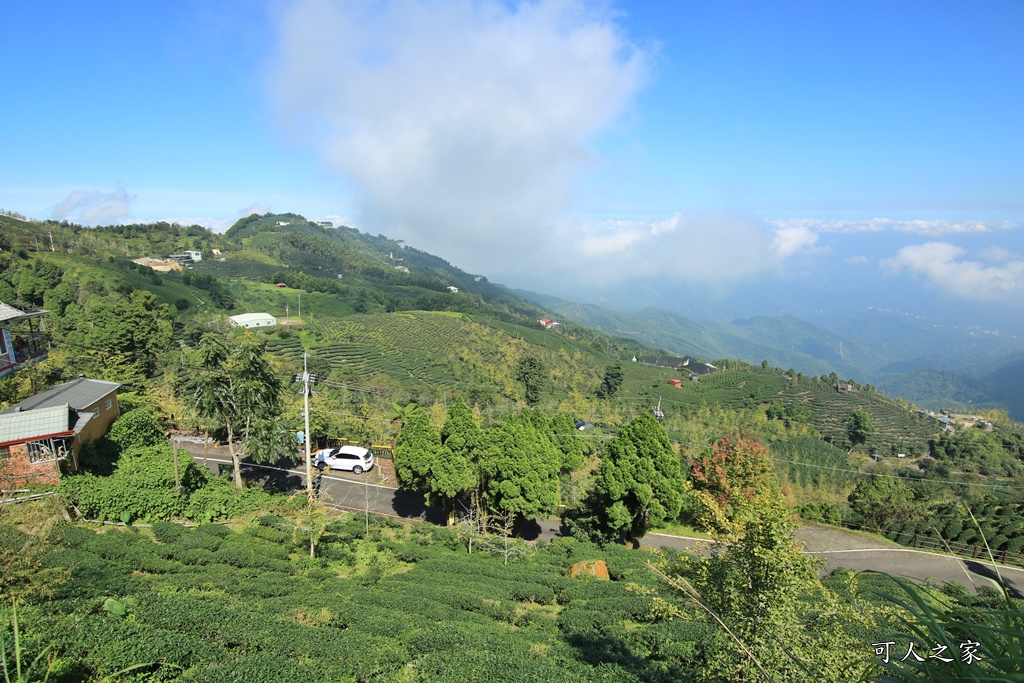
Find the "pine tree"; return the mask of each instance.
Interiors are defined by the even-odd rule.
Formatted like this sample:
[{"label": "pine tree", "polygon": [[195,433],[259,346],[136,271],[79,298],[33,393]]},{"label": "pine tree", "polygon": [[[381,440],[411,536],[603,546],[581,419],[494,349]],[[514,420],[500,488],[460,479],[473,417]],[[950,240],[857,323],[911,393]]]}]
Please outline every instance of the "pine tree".
[{"label": "pine tree", "polygon": [[679,459],[672,446],[664,429],[653,416],[644,413],[629,423],[607,444],[595,484],[595,496],[591,498],[592,511],[597,513],[598,531],[607,538],[624,536],[626,541],[631,544],[643,537],[650,527],[676,518],[681,510],[684,482]]},{"label": "pine tree", "polygon": [[430,423],[428,415],[424,410],[410,414],[397,438],[394,453],[394,465],[398,484],[404,489],[424,493],[429,493],[431,471],[441,445],[440,434]]},{"label": "pine tree", "polygon": [[553,515],[557,509],[559,487],[558,474],[563,458],[561,454],[544,431],[537,428],[529,412],[508,418],[501,427],[488,433],[490,448],[489,457],[481,463],[487,477],[484,498],[490,510],[515,513],[520,518]]}]

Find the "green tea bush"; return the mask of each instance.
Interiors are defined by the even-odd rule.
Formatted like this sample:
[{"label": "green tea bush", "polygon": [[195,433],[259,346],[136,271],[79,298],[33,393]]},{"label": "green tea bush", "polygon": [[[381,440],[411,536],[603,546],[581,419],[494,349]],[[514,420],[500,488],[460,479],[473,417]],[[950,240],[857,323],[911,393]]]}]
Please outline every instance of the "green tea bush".
[{"label": "green tea bush", "polygon": [[204,549],[208,551],[216,551],[224,541],[223,537],[212,532],[221,528],[215,525],[206,525],[193,529],[188,529],[182,536],[176,545],[179,549]]},{"label": "green tea bush", "polygon": [[292,534],[287,531],[277,528],[261,525],[249,526],[245,532],[246,534],[272,543],[279,544],[290,543],[292,539]]},{"label": "green tea bush", "polygon": [[182,525],[164,521],[153,522],[152,529],[155,538],[159,541],[166,544],[175,544],[185,533],[185,529]]},{"label": "green tea bush", "polygon": [[228,542],[221,546],[215,554],[215,562],[243,568],[256,568],[274,571],[281,571],[286,572],[290,570],[290,566],[286,559],[275,558],[264,552],[267,546],[256,548],[245,544]]},{"label": "green tea bush", "polygon": [[225,526],[216,524],[208,523],[199,526],[195,529],[196,533],[220,539],[225,539],[231,537],[233,534],[232,530]]},{"label": "green tea bush", "polygon": [[215,562],[215,554],[210,550],[203,548],[177,548],[172,558],[184,564],[191,565],[203,565]]}]

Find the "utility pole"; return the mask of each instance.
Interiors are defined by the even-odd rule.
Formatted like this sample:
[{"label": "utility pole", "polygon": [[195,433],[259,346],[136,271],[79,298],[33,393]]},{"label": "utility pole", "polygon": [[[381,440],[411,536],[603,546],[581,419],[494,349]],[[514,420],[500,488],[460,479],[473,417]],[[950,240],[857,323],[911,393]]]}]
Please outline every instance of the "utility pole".
[{"label": "utility pole", "polygon": [[304,366],[302,375],[293,375],[293,382],[303,382],[304,410],[304,423],[305,433],[304,438],[307,487],[307,495],[309,500],[312,501],[314,497],[313,489],[310,444],[309,409],[310,384],[315,384],[317,380],[316,375],[309,374],[307,364],[308,354],[303,353],[303,364]]},{"label": "utility pole", "polygon": [[50,244],[52,253],[55,252],[54,244],[52,234],[52,229],[48,231]]},{"label": "utility pole", "polygon": [[310,444],[309,411],[309,375],[307,367],[307,354],[303,353],[303,358],[304,362],[303,383],[304,406],[305,450],[305,456],[308,498],[311,502],[313,498],[312,475]]}]

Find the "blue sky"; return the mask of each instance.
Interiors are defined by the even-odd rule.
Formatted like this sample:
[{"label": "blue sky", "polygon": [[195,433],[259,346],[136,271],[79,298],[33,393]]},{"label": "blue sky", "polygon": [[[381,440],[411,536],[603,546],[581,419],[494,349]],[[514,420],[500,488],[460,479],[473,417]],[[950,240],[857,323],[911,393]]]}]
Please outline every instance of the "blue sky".
[{"label": "blue sky", "polygon": [[73,3],[39,1],[0,8],[6,103],[0,111],[0,207],[38,218],[66,218],[92,224],[166,219],[224,228],[251,211],[292,211],[398,237],[491,279],[556,294],[597,298],[638,281],[731,294],[753,286],[833,287],[870,280],[874,305],[888,291],[1024,311],[1024,52],[1018,39],[1024,16],[1022,2],[696,2],[592,3],[554,0],[520,3],[407,1],[346,3],[315,0]]}]

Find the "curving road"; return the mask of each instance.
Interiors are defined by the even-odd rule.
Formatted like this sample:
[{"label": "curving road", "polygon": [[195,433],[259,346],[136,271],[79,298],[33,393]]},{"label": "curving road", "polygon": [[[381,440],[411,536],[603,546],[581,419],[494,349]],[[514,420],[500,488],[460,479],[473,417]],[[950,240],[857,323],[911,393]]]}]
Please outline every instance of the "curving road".
[{"label": "curving road", "polygon": [[[806,524],[793,534],[804,545],[807,553],[825,559],[820,571],[822,577],[842,566],[855,570],[876,570],[916,580],[956,581],[972,589],[982,585],[992,586],[998,572],[1016,597],[1024,597],[1024,569],[907,548],[850,531],[822,525]],[[314,487],[322,500],[349,509],[437,523],[445,521],[439,511],[426,505],[422,495],[406,492],[382,482],[377,469],[360,475],[344,472],[314,473]],[[305,469],[258,465],[243,462],[243,475],[248,481],[282,492],[301,491],[305,486]],[[642,541],[642,546],[671,548],[706,554],[713,541],[650,532]],[[558,519],[531,521],[524,535],[529,539],[549,540],[567,533]],[[216,452],[206,458],[206,466],[216,473],[230,471],[231,461]],[[203,465],[202,450],[193,444],[182,444],[182,448],[191,451],[198,465]]]}]

